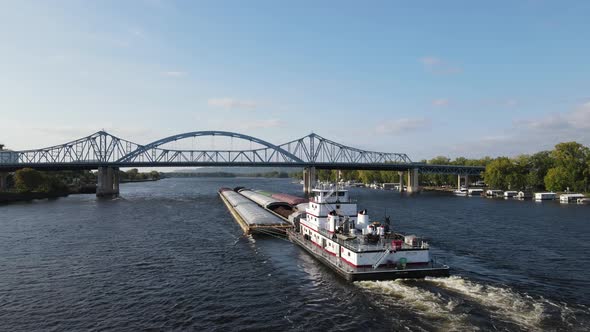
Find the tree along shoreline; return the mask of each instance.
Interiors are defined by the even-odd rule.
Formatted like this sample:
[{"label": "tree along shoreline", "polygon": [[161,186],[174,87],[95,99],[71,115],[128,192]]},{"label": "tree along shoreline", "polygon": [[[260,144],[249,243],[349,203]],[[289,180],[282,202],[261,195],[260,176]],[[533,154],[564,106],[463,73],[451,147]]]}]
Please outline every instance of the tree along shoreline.
[{"label": "tree along shoreline", "polygon": [[49,192],[0,192],[0,204],[5,203],[10,203],[24,201],[29,201],[43,199],[53,199],[62,197],[66,197],[70,195],[79,194],[92,194],[96,193],[96,185],[87,185],[89,186],[84,186],[73,188],[62,189]]},{"label": "tree along shoreline", "polygon": [[[469,176],[470,183],[474,183],[479,180],[483,180],[490,189],[532,191],[577,192],[586,193],[590,192],[590,148],[576,142],[564,142],[556,145],[554,149],[549,151],[541,151],[531,155],[523,154],[512,158],[503,156],[495,158],[487,157],[479,159],[470,159],[459,157],[453,160],[444,156],[436,157],[430,160],[422,160],[423,163],[435,165],[486,166],[485,171],[478,176]],[[396,171],[390,171],[336,170],[318,170],[317,174],[319,181],[352,181],[366,184],[379,183],[400,183],[400,174]],[[454,190],[457,186],[457,175],[441,174],[420,174],[420,185],[424,187],[441,188],[448,186],[449,190]],[[302,179],[302,173],[290,173],[293,178]],[[407,172],[402,172],[403,182],[407,182]]]},{"label": "tree along shoreline", "polygon": [[[8,191],[0,192],[0,203],[8,203],[22,201],[29,201],[39,199],[50,199],[64,197],[75,194],[92,194],[96,193],[96,189],[97,177],[95,172],[87,171],[71,171],[43,172],[28,168],[23,168],[8,176]],[[158,181],[161,177],[159,172],[140,173],[136,168],[125,172],[121,171],[119,173],[120,183],[140,182],[149,181]]]}]

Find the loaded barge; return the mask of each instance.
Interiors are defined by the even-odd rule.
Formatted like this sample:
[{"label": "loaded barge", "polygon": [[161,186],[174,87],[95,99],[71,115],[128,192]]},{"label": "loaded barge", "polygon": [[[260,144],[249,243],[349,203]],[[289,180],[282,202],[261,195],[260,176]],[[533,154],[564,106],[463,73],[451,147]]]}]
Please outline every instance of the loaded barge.
[{"label": "loaded barge", "polygon": [[400,278],[422,278],[428,276],[449,276],[449,266],[437,263],[431,256],[428,243],[413,235],[406,235],[392,232],[388,218],[383,222],[371,222],[366,210],[358,212],[356,203],[350,200],[347,190],[328,187],[314,189],[312,198],[308,201],[304,199],[284,194],[273,194],[266,192],[238,187],[234,189],[223,188],[219,190],[220,196],[236,220],[247,234],[254,233],[268,234],[272,231],[286,232],[290,241],[300,246],[315,258],[349,281],[366,280],[390,280]]},{"label": "loaded barge", "polygon": [[235,191],[229,188],[220,188],[219,195],[226,206],[245,234],[251,234],[256,233],[263,234],[284,233],[286,229],[291,227],[291,224],[281,218],[277,215],[259,207],[258,204]]}]

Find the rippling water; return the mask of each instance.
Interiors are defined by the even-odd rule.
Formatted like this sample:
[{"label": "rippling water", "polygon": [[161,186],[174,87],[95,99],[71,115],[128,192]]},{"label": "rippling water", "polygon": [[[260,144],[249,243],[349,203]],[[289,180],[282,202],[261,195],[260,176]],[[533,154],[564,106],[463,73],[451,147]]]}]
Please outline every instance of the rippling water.
[{"label": "rippling water", "polygon": [[590,254],[590,207],[556,203],[455,197],[430,192],[410,197],[387,191],[352,189],[354,198],[375,217],[389,213],[397,230],[429,237],[434,253],[453,267],[451,278],[347,283],[295,246],[281,239],[244,237],[216,193],[218,187],[243,185],[256,188],[300,194],[300,186],[281,179],[167,179],[158,182],[123,184],[121,199],[99,201],[92,195],[77,195],[66,198],[0,206],[0,330],[12,331],[85,330],[316,330],[406,330],[411,331],[490,330],[586,330],[590,324]]}]

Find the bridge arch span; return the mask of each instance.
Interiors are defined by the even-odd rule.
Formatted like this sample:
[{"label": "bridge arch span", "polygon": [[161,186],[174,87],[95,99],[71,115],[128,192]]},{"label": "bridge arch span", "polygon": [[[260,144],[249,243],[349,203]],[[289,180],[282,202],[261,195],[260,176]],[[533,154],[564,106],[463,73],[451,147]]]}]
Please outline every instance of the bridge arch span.
[{"label": "bridge arch span", "polygon": [[117,162],[123,162],[130,161],[142,154],[150,150],[159,148],[162,145],[179,140],[188,138],[204,136],[222,136],[236,138],[257,143],[275,151],[290,159],[293,162],[303,163],[305,162],[290,152],[278,146],[266,141],[253,136],[233,132],[223,131],[195,131],[193,132],[188,132],[174,135],[157,140],[146,145],[140,146],[135,150],[120,158]]}]

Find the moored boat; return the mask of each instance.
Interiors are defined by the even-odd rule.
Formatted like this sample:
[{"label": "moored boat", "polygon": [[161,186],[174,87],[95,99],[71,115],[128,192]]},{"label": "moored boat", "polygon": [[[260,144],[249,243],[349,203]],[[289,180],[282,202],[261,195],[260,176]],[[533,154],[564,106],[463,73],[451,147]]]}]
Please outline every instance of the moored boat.
[{"label": "moored boat", "polygon": [[471,188],[473,189],[468,189],[468,195],[471,196],[481,196],[484,192],[484,190],[480,188]]},{"label": "moored boat", "polygon": [[537,200],[552,200],[556,199],[556,193],[550,192],[538,192],[540,193],[535,193],[534,197],[536,201]]},{"label": "moored boat", "polygon": [[579,200],[577,199],[582,199],[586,197],[582,194],[576,193],[569,193],[567,194],[561,194],[560,197],[560,202],[563,203],[577,202]]},{"label": "moored boat", "polygon": [[469,192],[468,191],[466,188],[462,187],[461,188],[453,191],[453,194],[457,196],[467,196]]},{"label": "moored boat", "polygon": [[510,190],[509,191],[505,191],[503,194],[504,198],[512,198],[517,196],[519,192]]},{"label": "moored boat", "polygon": [[486,191],[486,196],[489,197],[496,197],[503,196],[503,192],[502,190],[498,190],[490,189]]}]

